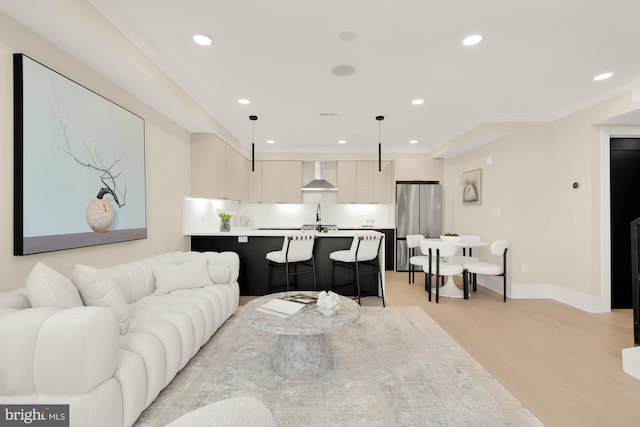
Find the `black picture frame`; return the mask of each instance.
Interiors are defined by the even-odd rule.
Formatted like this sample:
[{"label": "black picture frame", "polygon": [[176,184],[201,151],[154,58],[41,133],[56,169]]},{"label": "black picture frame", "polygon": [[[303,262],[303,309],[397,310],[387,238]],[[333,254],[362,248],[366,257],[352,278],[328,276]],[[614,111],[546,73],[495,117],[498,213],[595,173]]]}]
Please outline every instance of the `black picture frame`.
[{"label": "black picture frame", "polygon": [[144,119],[80,84],[21,53],[15,53],[13,57],[14,85],[14,255],[25,255],[141,239],[147,238],[146,213],[145,143],[145,126]]}]

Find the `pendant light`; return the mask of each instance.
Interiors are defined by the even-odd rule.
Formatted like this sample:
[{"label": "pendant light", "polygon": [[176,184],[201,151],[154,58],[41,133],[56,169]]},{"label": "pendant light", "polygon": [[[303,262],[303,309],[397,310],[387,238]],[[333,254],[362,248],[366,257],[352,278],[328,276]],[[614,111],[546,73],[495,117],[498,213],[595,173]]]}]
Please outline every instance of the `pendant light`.
[{"label": "pendant light", "polygon": [[380,173],[382,171],[381,162],[381,123],[384,119],[384,116],[376,116],[376,120],[377,120],[379,125],[378,128],[379,139],[378,148],[378,169]]},{"label": "pendant light", "polygon": [[252,146],[251,151],[252,149],[251,156],[252,156],[251,161],[251,171],[254,172],[255,170],[255,122],[258,118],[258,117],[254,115],[250,115],[249,118],[252,122]]}]

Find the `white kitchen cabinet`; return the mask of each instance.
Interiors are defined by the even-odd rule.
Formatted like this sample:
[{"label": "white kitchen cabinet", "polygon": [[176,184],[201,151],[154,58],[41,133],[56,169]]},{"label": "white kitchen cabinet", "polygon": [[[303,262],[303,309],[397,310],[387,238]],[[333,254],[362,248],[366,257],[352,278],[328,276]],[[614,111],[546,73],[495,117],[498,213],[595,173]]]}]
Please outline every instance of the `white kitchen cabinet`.
[{"label": "white kitchen cabinet", "polygon": [[191,196],[199,198],[219,198],[233,200],[244,201],[248,200],[249,182],[248,170],[250,166],[247,159],[224,141],[212,134],[193,134],[191,140]]},{"label": "white kitchen cabinet", "polygon": [[338,161],[337,166],[337,184],[338,188],[337,203],[392,203],[392,192],[393,166],[392,162],[386,161],[382,162],[382,172],[378,171],[378,161]]},{"label": "white kitchen cabinet", "polygon": [[223,190],[224,198],[232,200],[243,201],[247,201],[248,197],[249,177],[248,173],[250,170],[250,162],[242,155],[230,146],[227,143],[226,148],[226,160],[225,164],[226,170],[225,176],[226,186],[226,190]]},{"label": "white kitchen cabinet", "polygon": [[262,161],[254,161],[254,171],[251,171],[251,163],[249,160],[249,190],[248,201],[254,203],[259,203],[263,202],[263,168]]},{"label": "white kitchen cabinet", "polygon": [[282,167],[280,161],[262,161],[262,168],[263,172],[262,179],[262,194],[264,203],[276,203],[281,201],[282,189]]},{"label": "white kitchen cabinet", "polygon": [[375,172],[373,176],[373,182],[374,190],[373,199],[374,203],[387,204],[393,203],[393,162],[387,161],[383,161],[381,165],[383,170],[379,173],[377,161],[375,167]]},{"label": "white kitchen cabinet", "polygon": [[356,164],[356,203],[374,203],[374,172],[377,172],[377,162],[369,161],[358,161]]},{"label": "white kitchen cabinet", "polygon": [[283,161],[281,165],[282,175],[282,180],[281,201],[285,203],[302,203],[302,193],[301,189],[302,185],[302,161]]},{"label": "white kitchen cabinet", "polygon": [[262,161],[262,201],[265,203],[302,203],[302,161]]},{"label": "white kitchen cabinet", "polygon": [[336,166],[337,170],[336,185],[338,189],[337,191],[336,200],[339,203],[355,203],[356,199],[356,161],[338,161]]},{"label": "white kitchen cabinet", "polygon": [[191,196],[201,198],[224,198],[226,191],[226,143],[215,135],[211,134],[193,134],[191,140]]}]

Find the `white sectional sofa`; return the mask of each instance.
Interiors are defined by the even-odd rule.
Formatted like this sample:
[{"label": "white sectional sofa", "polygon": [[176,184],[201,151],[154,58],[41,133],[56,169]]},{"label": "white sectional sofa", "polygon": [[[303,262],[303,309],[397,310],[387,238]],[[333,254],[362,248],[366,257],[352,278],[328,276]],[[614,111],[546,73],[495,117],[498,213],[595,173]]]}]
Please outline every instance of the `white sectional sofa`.
[{"label": "white sectional sofa", "polygon": [[173,252],[104,269],[76,266],[70,280],[39,262],[30,273],[26,286],[15,291],[0,293],[0,404],[70,404],[70,426],[130,426],[159,393],[236,310],[239,302],[238,272],[240,263],[237,254],[230,252]]}]

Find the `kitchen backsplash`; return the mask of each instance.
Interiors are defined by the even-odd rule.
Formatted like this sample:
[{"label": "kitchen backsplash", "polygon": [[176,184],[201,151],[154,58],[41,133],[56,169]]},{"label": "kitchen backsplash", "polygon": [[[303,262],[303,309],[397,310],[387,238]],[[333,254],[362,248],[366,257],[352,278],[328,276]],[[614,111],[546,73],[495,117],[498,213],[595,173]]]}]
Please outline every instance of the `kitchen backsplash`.
[{"label": "kitchen backsplash", "polygon": [[303,193],[303,204],[257,203],[247,203],[216,199],[205,199],[185,198],[183,202],[183,233],[187,235],[193,233],[200,233],[212,230],[218,230],[220,222],[216,209],[235,211],[231,223],[231,227],[266,228],[298,228],[305,224],[315,224],[317,205],[320,204],[321,224],[334,224],[341,228],[360,227],[368,224],[370,220],[376,228],[394,228],[394,214],[395,206],[388,204],[336,204],[336,193],[323,192],[319,193]]}]

